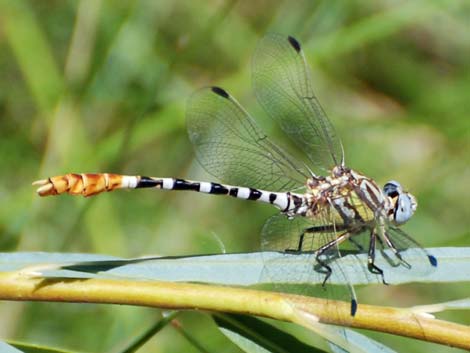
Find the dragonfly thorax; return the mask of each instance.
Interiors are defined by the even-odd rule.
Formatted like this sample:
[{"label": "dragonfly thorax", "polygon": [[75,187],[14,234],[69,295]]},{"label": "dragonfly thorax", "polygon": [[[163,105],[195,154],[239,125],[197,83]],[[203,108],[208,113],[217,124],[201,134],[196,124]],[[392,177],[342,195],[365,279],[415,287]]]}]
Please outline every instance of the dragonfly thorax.
[{"label": "dragonfly thorax", "polygon": [[380,217],[387,217],[389,211],[394,205],[391,200],[373,180],[351,169],[341,166],[336,166],[327,177],[315,177],[308,179],[305,200],[306,205],[298,210],[297,214],[301,214],[308,217],[318,217],[322,212],[326,212],[331,216],[333,214],[336,224],[352,224],[359,223],[363,225],[373,223]]}]

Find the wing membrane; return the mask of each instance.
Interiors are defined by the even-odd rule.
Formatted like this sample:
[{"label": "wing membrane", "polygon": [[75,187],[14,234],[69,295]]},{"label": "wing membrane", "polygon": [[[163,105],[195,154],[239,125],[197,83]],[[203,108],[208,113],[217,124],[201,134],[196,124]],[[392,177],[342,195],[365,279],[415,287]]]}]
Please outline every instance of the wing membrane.
[{"label": "wing membrane", "polygon": [[[402,263],[396,259],[385,258],[393,266],[406,271],[412,270],[414,274],[426,275],[434,271],[438,261],[416,241],[401,229],[390,225],[386,229],[386,233],[393,245],[398,251],[405,262],[405,263]],[[405,264],[410,264],[410,266]]]},{"label": "wing membrane", "polygon": [[187,125],[189,137],[195,148],[197,158],[206,171],[228,184],[246,186],[274,191],[289,191],[304,186],[308,175],[299,163],[289,156],[280,148],[271,142],[245,110],[239,105],[237,101],[221,88],[213,87],[200,89],[190,98],[187,110]]},{"label": "wing membrane", "polygon": [[299,43],[293,37],[287,37],[277,34],[269,34],[260,41],[253,58],[253,84],[255,93],[259,102],[267,112],[280,126],[283,130],[306,154],[313,165],[325,170],[331,169],[335,165],[343,164],[343,151],[341,142],[325,113],[314,94],[312,86],[310,71]]},{"label": "wing membrane", "polygon": [[[290,219],[281,214],[272,216],[266,223],[262,231],[262,246],[263,254],[269,254],[268,251],[279,251],[278,256],[266,255],[262,277],[260,282],[273,284],[276,290],[283,292],[293,292],[298,294],[325,297],[329,300],[339,300],[349,302],[355,298],[354,290],[348,279],[346,274],[337,261],[341,255],[337,245],[333,246],[321,255],[321,259],[331,268],[335,284],[331,284],[327,280],[325,288],[321,285],[325,279],[326,273],[325,268],[319,264],[316,258],[316,250],[335,239],[338,235],[335,230],[334,224],[329,221],[326,213],[315,218],[297,217]],[[302,233],[304,237],[300,253],[292,254],[285,251],[299,248],[298,247]],[[349,320],[351,315],[345,315],[342,320]],[[336,312],[333,302],[332,310]]]},{"label": "wing membrane", "polygon": [[[262,242],[261,246],[263,251],[279,251],[284,252],[289,249],[297,249],[299,244],[301,234],[304,234],[302,243],[301,252],[307,253],[311,253],[336,238],[336,234],[333,223],[326,220],[326,217],[319,216],[314,218],[302,217],[296,217],[289,219],[285,214],[280,214],[272,217],[267,221],[262,231]],[[331,249],[337,252],[337,247]],[[337,253],[331,255],[340,256]],[[317,231],[312,230],[317,228]]]}]

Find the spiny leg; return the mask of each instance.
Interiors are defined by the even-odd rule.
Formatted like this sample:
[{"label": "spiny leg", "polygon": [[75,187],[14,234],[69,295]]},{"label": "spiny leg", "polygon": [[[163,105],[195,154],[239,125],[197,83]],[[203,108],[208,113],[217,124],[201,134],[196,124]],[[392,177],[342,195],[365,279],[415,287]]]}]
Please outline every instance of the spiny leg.
[{"label": "spiny leg", "polygon": [[[333,240],[329,242],[313,252],[316,253],[316,260],[319,265],[325,270],[325,277],[322,283],[322,286],[325,290],[326,283],[332,273],[332,269],[325,261],[320,258],[325,252],[333,247],[338,245],[351,236],[350,232],[345,232]],[[299,238],[299,242],[296,249],[285,249],[286,252],[291,253],[306,253],[309,251],[302,251],[303,244],[304,238],[306,233],[332,233],[338,231],[342,231],[346,229],[346,225],[334,225],[329,225],[315,226],[304,229],[302,233]],[[350,312],[351,316],[355,316],[358,306],[357,299],[353,288],[350,284],[349,286],[351,298],[351,307]]]},{"label": "spiny leg", "polygon": [[322,287],[325,287],[327,281],[331,275],[332,274],[332,270],[330,266],[323,260],[319,257],[322,255],[328,250],[332,248],[334,246],[338,246],[351,235],[350,234],[349,232],[345,232],[326,244],[317,249],[316,254],[316,260],[320,266],[326,270],[325,273],[326,271],[325,277],[322,283]]},{"label": "spiny leg", "polygon": [[[326,273],[322,285],[324,289],[327,281],[332,273],[332,268],[324,261],[319,257],[322,255],[328,250],[332,248],[333,246],[337,246],[350,237],[352,233],[345,232],[333,240],[319,248],[317,251],[316,260],[322,267],[326,269]],[[357,309],[358,305],[356,296],[353,287],[349,283],[349,287],[351,298],[351,303],[350,312],[351,316],[355,316]]]},{"label": "spiny leg", "polygon": [[[320,257],[326,252],[334,246],[338,246],[352,235],[347,231],[337,237],[319,248],[315,251],[316,255],[315,259],[320,266],[325,269],[325,277],[322,283],[322,286],[325,290],[326,282],[330,277],[332,273],[332,268],[328,265],[326,261],[322,260]],[[320,226],[312,227],[305,229],[302,235],[302,242],[303,240],[303,236],[306,233],[319,233],[326,232],[330,233],[346,229],[346,227],[340,225],[336,227],[333,225],[329,225],[327,226]],[[358,307],[357,300],[353,287],[350,284],[349,287],[351,298],[351,307],[350,312],[351,316],[355,316]]]},{"label": "spiny leg", "polygon": [[393,267],[395,267],[399,266],[400,263],[395,261],[395,259],[390,256],[389,256],[387,252],[385,252],[386,246],[386,245],[380,236],[377,236],[376,239],[378,243],[380,246],[380,250],[382,255],[389,264]]},{"label": "spiny leg", "polygon": [[397,265],[384,250],[385,250],[385,245],[383,241],[380,236],[377,236],[376,239],[378,243],[380,246],[380,251],[382,254],[382,255],[391,266],[396,267]]},{"label": "spiny leg", "polygon": [[380,275],[382,279],[383,284],[387,285],[389,284],[385,281],[384,274],[384,273],[382,269],[375,265],[375,257],[376,241],[377,237],[375,232],[376,231],[372,230],[370,236],[369,248],[368,255],[368,269],[371,273]]},{"label": "spiny leg", "polygon": [[[324,261],[320,259],[321,254],[322,255],[333,246],[338,245],[349,237],[349,232],[346,232],[341,235],[337,237],[333,240],[322,246],[314,251],[316,254],[316,260],[320,266],[326,270],[325,278],[323,281],[322,286],[325,286],[326,282],[331,275],[332,271],[331,267]],[[286,248],[285,252],[293,254],[305,253],[305,251],[302,251],[303,243],[306,233],[330,233],[339,230],[343,230],[345,228],[340,226],[337,230],[334,225],[324,225],[322,226],[315,226],[304,229],[299,238],[299,241],[296,249]]]},{"label": "spiny leg", "polygon": [[405,260],[403,258],[400,253],[400,252],[393,243],[390,237],[386,231],[383,232],[383,237],[388,247],[391,249],[394,254],[405,267],[409,269],[411,268],[411,265]]}]

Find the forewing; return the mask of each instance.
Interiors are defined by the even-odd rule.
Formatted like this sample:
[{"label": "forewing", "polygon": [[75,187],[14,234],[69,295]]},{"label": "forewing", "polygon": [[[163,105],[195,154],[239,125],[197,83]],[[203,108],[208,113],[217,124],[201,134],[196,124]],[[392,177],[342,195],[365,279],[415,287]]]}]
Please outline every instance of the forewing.
[{"label": "forewing", "polygon": [[202,88],[193,94],[189,101],[187,111],[187,125],[189,137],[195,148],[197,158],[206,171],[228,184],[244,186],[275,191],[286,191],[296,189],[304,186],[308,175],[298,162],[269,140],[248,114],[238,103],[235,99],[222,89],[217,87]]},{"label": "forewing", "polygon": [[405,262],[401,262],[395,258],[388,258],[385,256],[390,265],[399,269],[402,269],[406,271],[413,271],[414,274],[420,274],[425,275],[433,271],[437,265],[437,261],[435,257],[426,250],[415,240],[404,231],[402,229],[389,225],[386,229],[386,233],[393,245],[398,251]]},{"label": "forewing", "polygon": [[343,164],[343,151],[340,139],[314,94],[312,86],[310,71],[299,43],[294,38],[275,34],[269,34],[261,39],[254,54],[252,66],[254,91],[259,102],[267,112],[280,126],[283,130],[306,154],[313,165],[325,170],[331,169],[335,165]]}]

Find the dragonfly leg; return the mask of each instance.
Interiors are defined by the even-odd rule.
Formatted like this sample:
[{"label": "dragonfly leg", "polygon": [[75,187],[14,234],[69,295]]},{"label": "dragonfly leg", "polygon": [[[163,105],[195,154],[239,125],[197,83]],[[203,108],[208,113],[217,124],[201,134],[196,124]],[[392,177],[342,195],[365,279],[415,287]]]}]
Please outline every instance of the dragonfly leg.
[{"label": "dragonfly leg", "polygon": [[411,268],[411,265],[405,260],[403,258],[400,253],[400,252],[393,243],[390,237],[386,231],[384,231],[383,236],[384,239],[387,245],[392,251],[394,254],[405,267],[409,269]]},{"label": "dragonfly leg", "polygon": [[375,256],[376,242],[377,236],[375,232],[376,231],[372,231],[370,235],[369,249],[368,254],[368,269],[371,273],[380,275],[382,279],[383,284],[387,285],[388,283],[386,282],[384,277],[384,273],[382,269],[375,265]]},{"label": "dragonfly leg", "polygon": [[325,244],[318,249],[317,248],[316,255],[316,260],[319,265],[324,269],[325,269],[325,277],[322,283],[322,287],[325,287],[327,281],[331,275],[332,273],[332,268],[328,265],[326,261],[322,260],[320,257],[326,253],[327,251],[336,246],[337,246],[350,237],[350,233],[349,232],[345,232],[337,237],[333,240]]},{"label": "dragonfly leg", "polygon": [[380,250],[382,254],[382,255],[386,260],[392,267],[396,267],[399,266],[399,263],[398,263],[385,252],[386,247],[384,243],[384,242],[380,236],[377,236],[376,239],[378,243],[380,246]]}]

